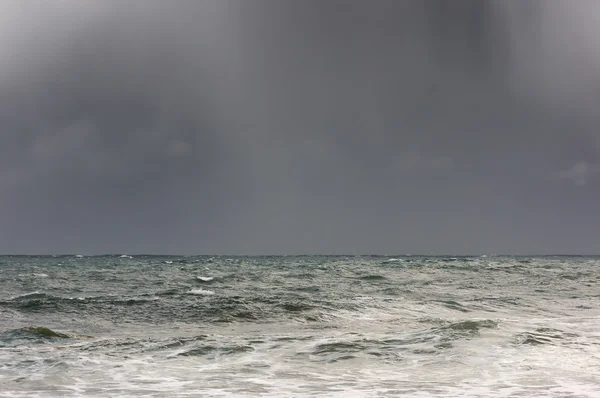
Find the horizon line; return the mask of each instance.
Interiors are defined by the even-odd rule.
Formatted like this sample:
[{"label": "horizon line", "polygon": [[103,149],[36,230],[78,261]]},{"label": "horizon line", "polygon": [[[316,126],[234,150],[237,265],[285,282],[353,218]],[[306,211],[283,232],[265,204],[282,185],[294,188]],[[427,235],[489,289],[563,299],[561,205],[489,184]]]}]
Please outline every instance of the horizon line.
[{"label": "horizon line", "polygon": [[373,253],[355,254],[333,253],[302,253],[280,254],[205,254],[183,254],[177,253],[173,254],[165,253],[135,253],[131,254],[122,252],[116,253],[91,254],[73,253],[1,253],[0,257],[15,256],[19,256],[23,257],[28,256],[59,257],[71,256],[76,257],[80,256],[85,257],[103,257],[116,256],[149,257],[300,257],[317,256],[340,257],[458,257],[508,257],[512,256],[517,257],[527,257],[554,256],[558,257],[573,256],[587,257],[600,256],[600,254],[550,253],[544,254],[540,253],[534,254],[519,254],[515,253],[511,254],[506,253],[500,254],[488,254],[484,253],[472,254],[425,254],[421,253],[413,254],[400,254],[396,253],[388,254]]}]

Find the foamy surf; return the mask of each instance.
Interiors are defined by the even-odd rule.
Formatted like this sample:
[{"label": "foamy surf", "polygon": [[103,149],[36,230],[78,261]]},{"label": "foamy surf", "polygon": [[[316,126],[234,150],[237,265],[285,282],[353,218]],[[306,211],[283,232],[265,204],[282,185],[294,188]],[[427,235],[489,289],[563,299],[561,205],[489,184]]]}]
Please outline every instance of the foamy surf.
[{"label": "foamy surf", "polygon": [[[600,373],[600,313],[597,289],[598,258],[482,258],[402,257],[402,267],[381,257],[256,257],[214,258],[215,277],[198,266],[156,266],[170,257],[136,256],[136,262],[116,261],[114,255],[67,262],[65,267],[56,267],[55,258],[0,258],[0,397],[188,397],[192,396],[331,397],[599,397],[600,387],[596,375]],[[199,288],[213,286],[199,278],[217,278],[219,291]],[[206,262],[207,257],[185,259],[190,264]],[[34,272],[52,275],[48,278],[30,278]]]}]

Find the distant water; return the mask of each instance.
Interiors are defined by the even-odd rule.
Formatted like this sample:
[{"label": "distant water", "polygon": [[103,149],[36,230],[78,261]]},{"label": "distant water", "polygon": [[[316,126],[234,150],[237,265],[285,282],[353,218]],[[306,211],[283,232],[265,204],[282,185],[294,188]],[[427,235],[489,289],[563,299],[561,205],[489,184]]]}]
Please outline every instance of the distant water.
[{"label": "distant water", "polygon": [[0,397],[194,397],[198,396],[331,397],[380,397],[389,396],[442,397],[600,397],[600,258],[588,257],[333,257],[204,257],[110,256],[94,257],[0,256]]}]

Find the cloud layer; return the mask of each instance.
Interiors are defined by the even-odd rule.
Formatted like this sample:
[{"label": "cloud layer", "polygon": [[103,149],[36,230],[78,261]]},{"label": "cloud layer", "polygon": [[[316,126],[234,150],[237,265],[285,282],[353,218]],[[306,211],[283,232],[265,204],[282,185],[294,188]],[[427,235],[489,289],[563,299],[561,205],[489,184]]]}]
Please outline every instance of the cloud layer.
[{"label": "cloud layer", "polygon": [[595,84],[600,64],[596,23],[600,10],[593,0],[583,0],[567,7],[559,0],[516,2],[465,0],[453,3],[430,1],[320,1],[284,2],[273,0],[239,1],[165,2],[156,0],[36,2],[36,7],[21,1],[0,1],[0,120],[3,126],[0,140],[0,251],[5,252],[351,253],[382,252],[464,253],[469,252],[589,252],[595,250],[597,184],[594,165],[599,163]]}]

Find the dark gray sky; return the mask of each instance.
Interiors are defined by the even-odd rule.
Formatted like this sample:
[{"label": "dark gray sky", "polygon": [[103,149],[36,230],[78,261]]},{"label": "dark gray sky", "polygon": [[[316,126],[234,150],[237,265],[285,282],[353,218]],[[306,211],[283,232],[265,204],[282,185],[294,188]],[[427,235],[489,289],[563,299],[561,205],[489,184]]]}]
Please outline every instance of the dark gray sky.
[{"label": "dark gray sky", "polygon": [[600,239],[600,4],[594,0],[373,0],[205,0],[201,1],[173,0],[0,0],[0,253],[176,253],[180,254],[335,253],[599,253]]}]

